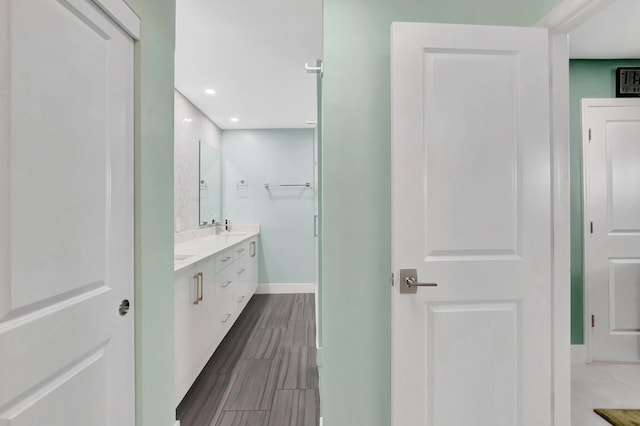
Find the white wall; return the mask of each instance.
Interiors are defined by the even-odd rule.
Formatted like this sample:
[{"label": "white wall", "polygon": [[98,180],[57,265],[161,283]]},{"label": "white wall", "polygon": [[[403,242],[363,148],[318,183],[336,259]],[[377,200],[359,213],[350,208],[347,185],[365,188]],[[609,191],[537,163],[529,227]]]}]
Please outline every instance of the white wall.
[{"label": "white wall", "polygon": [[199,141],[206,142],[216,149],[221,151],[221,130],[207,117],[179,92],[175,90],[174,95],[175,108],[174,119],[174,159],[175,179],[174,202],[174,223],[180,227],[175,226],[174,231],[179,232],[198,228],[199,214]]}]

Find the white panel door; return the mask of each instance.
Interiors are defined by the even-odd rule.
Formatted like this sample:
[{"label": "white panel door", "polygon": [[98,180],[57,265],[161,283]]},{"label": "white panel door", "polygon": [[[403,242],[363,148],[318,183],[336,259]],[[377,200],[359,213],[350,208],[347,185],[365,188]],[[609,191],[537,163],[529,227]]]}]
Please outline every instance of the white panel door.
[{"label": "white panel door", "polygon": [[588,321],[589,348],[592,360],[621,361],[640,361],[640,100],[618,99],[584,99],[583,104],[583,142],[585,189],[585,283],[588,292],[589,308],[586,315],[594,321]]},{"label": "white panel door", "polygon": [[0,426],[134,425],[134,312],[121,316],[118,308],[126,298],[133,307],[133,40],[90,0],[1,0],[0,9]]},{"label": "white panel door", "polygon": [[[541,29],[412,23],[392,24],[392,213],[394,282],[393,295],[393,426],[543,426],[551,423],[551,268],[549,87],[548,72],[548,35]],[[401,294],[401,269],[416,269],[419,283],[437,283],[437,287],[412,287],[414,294]]]}]

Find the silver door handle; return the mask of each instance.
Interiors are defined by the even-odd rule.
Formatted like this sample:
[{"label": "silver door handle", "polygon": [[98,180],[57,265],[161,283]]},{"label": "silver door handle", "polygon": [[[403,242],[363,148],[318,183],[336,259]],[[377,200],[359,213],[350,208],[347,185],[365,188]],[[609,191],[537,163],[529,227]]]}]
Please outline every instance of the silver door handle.
[{"label": "silver door handle", "polygon": [[203,287],[203,273],[201,272],[198,273],[199,278],[200,290],[200,295],[198,299],[198,301],[203,301],[204,294]]},{"label": "silver door handle", "polygon": [[409,287],[434,287],[439,285],[436,283],[417,283],[415,278],[413,277],[408,277],[406,278],[405,279],[405,284]]},{"label": "silver door handle", "polygon": [[417,287],[435,287],[439,285],[436,283],[419,283],[417,277],[417,269],[400,269],[400,293],[405,294],[413,294],[417,292]]}]

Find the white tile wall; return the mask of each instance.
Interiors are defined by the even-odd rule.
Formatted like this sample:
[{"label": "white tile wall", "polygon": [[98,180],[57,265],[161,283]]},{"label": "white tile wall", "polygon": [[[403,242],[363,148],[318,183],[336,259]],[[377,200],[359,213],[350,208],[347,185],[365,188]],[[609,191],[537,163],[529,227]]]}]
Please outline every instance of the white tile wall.
[{"label": "white tile wall", "polygon": [[175,108],[174,129],[174,213],[176,226],[173,231],[178,232],[198,229],[199,213],[199,184],[198,180],[199,174],[199,140],[208,143],[216,149],[221,150],[221,130],[194,105],[179,92],[175,90],[174,95]]}]

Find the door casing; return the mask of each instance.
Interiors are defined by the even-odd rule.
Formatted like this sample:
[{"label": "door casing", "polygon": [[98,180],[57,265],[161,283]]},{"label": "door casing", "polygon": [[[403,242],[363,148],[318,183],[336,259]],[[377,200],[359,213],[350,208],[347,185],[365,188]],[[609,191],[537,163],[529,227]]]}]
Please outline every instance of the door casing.
[{"label": "door casing", "polygon": [[552,155],[552,235],[553,255],[552,278],[553,315],[552,322],[553,373],[554,399],[553,425],[559,426],[571,424],[571,387],[570,383],[571,365],[570,343],[571,309],[570,282],[570,204],[569,159],[570,126],[569,67],[569,33],[608,6],[616,0],[564,0],[534,26],[548,29],[550,34],[551,133]]}]

